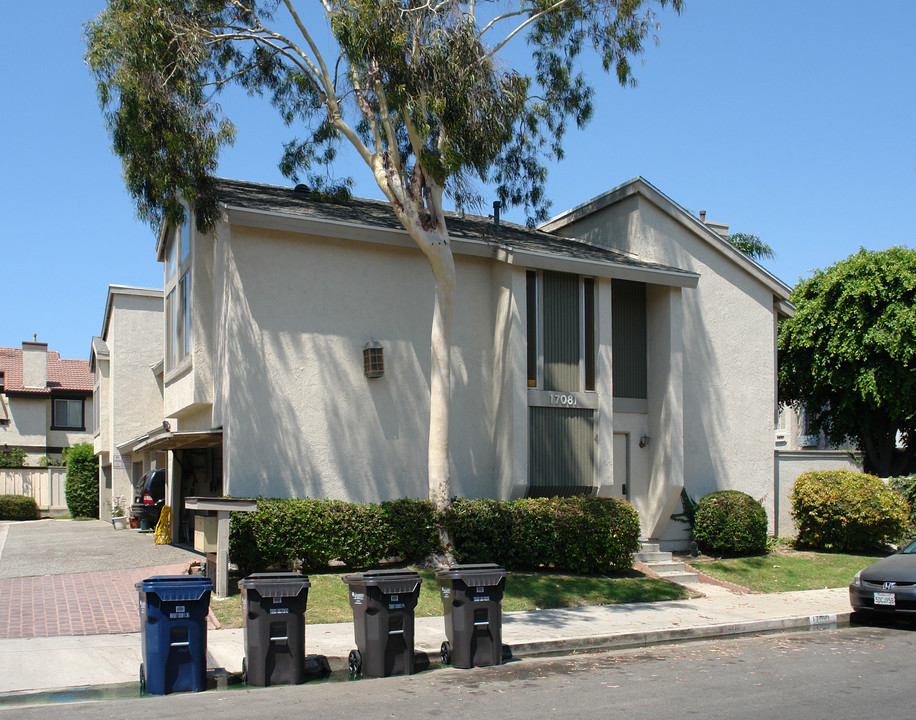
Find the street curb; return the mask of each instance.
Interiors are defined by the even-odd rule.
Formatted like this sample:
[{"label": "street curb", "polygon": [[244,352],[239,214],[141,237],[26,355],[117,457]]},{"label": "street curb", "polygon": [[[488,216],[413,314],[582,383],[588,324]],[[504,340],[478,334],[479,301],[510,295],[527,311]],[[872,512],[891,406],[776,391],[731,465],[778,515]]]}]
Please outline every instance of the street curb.
[{"label": "street curb", "polygon": [[799,616],[784,618],[686,627],[608,635],[599,635],[541,641],[508,645],[514,657],[581,651],[642,647],[672,642],[708,639],[756,633],[835,626],[838,622],[849,622],[851,611],[837,614]]}]

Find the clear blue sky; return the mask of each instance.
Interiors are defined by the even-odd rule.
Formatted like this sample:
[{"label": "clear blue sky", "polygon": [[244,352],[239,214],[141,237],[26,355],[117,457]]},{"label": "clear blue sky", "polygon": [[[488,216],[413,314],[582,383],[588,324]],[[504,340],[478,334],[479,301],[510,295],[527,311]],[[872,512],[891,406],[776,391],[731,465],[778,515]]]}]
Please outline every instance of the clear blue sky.
[{"label": "clear blue sky", "polygon": [[[611,78],[593,74],[600,98],[596,116],[585,132],[569,134],[566,160],[552,168],[549,188],[555,213],[571,207],[639,174],[693,214],[706,209],[708,219],[729,223],[732,230],[756,233],[776,250],[777,258],[763,264],[788,285],[859,250],[916,243],[916,1],[878,0],[872,4],[845,0],[687,0],[683,16],[663,15],[659,46],[650,45],[637,69],[638,89],[620,89]],[[111,153],[92,82],[83,61],[82,24],[104,8],[103,0],[32,0],[10,4],[3,13],[7,32],[1,48],[6,110],[0,116],[2,151],[2,261],[5,303],[0,320],[0,346],[17,347],[35,334],[65,357],[88,358],[91,337],[100,333],[108,284],[161,287],[162,272],[154,254],[155,233],[135,219],[133,203],[122,187],[119,162]],[[286,185],[276,166],[283,140],[290,136],[267,107],[243,97],[243,105],[223,104],[239,128],[237,145],[222,156],[220,176]],[[350,159],[339,174],[354,176],[358,196],[381,197],[366,169]]]}]

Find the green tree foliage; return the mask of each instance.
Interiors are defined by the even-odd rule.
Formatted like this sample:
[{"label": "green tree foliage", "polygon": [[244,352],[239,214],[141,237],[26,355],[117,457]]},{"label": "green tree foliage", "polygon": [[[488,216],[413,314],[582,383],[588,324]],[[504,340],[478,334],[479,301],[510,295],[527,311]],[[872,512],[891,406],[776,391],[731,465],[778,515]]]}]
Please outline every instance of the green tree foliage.
[{"label": "green tree foliage", "polygon": [[65,495],[68,508],[72,517],[78,517],[99,518],[98,459],[90,442],[75,444],[67,454],[67,467],[65,485]]},{"label": "green tree foliage", "polygon": [[792,512],[798,531],[798,542],[804,545],[831,550],[856,552],[878,548],[901,539],[908,526],[910,508],[905,498],[891,486],[875,476],[845,470],[837,471],[808,471],[797,478],[790,496]]},{"label": "green tree foliage", "polygon": [[[836,446],[852,439],[865,454],[867,467],[882,477],[901,473],[912,461],[916,428],[916,250],[898,247],[880,251],[863,250],[797,284],[790,297],[797,309],[793,317],[780,322],[778,337],[779,367],[779,389],[781,400],[805,407],[810,422]],[[905,452],[896,452],[898,433],[905,443]]]},{"label": "green tree foliage", "polygon": [[775,253],[771,247],[756,235],[752,234],[738,232],[728,236],[728,241],[737,248],[750,257],[756,260],[765,259],[774,259]]},{"label": "green tree foliage", "polygon": [[693,536],[701,550],[717,554],[732,555],[757,554],[766,551],[767,541],[767,514],[761,503],[745,493],[734,490],[725,490],[711,493],[703,497],[696,506],[693,529]]}]

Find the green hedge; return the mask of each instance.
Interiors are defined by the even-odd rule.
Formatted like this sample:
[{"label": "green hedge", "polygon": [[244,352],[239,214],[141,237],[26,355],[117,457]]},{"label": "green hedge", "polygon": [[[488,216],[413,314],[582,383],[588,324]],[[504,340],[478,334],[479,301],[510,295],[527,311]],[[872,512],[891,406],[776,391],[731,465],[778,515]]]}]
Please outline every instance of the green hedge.
[{"label": "green hedge", "polygon": [[761,503],[745,493],[737,490],[724,490],[711,493],[701,498],[696,506],[694,514],[693,537],[701,551],[724,555],[745,555],[758,554],[766,550],[768,537],[767,532],[767,514]]},{"label": "green hedge", "polygon": [[421,500],[397,500],[374,504],[349,503],[335,500],[258,498],[258,510],[253,513],[237,513],[232,515],[230,537],[230,558],[244,572],[297,564],[305,571],[323,569],[335,560],[355,569],[370,567],[390,557],[401,557],[408,561],[423,558],[438,549],[438,533],[431,503]]},{"label": "green hedge", "polygon": [[456,499],[443,514],[443,521],[454,543],[453,554],[461,563],[494,562],[508,569],[535,569],[544,567],[584,574],[605,573],[632,567],[632,554],[639,549],[639,520],[636,511],[627,503],[619,499],[581,496],[566,498],[544,498],[509,501]]},{"label": "green hedge", "polygon": [[230,538],[230,558],[244,573],[276,567],[300,566],[305,572],[323,569],[336,560],[355,570],[372,566],[394,556],[413,562],[440,550],[437,518],[443,521],[454,542],[453,555],[462,563],[493,562],[510,569],[549,567],[579,573],[603,573],[632,567],[632,553],[638,550],[639,522],[635,510],[622,500],[579,497],[506,501],[458,499],[438,518],[427,501],[403,499],[374,504],[358,504],[332,500],[259,498],[257,512],[232,514]]},{"label": "green hedge", "polygon": [[0,495],[0,520],[33,520],[37,519],[39,510],[35,499],[29,496],[11,495]]},{"label": "green hedge", "polygon": [[78,444],[69,449],[67,456],[67,465],[65,487],[66,503],[72,517],[78,517],[99,518],[99,494],[98,459],[95,455],[92,444],[87,442]]},{"label": "green hedge", "polygon": [[844,470],[834,471],[808,471],[797,478],[791,495],[792,513],[797,526],[799,543],[812,547],[841,551],[864,551],[899,541],[907,530],[910,509],[906,500],[887,483],[875,476]]}]

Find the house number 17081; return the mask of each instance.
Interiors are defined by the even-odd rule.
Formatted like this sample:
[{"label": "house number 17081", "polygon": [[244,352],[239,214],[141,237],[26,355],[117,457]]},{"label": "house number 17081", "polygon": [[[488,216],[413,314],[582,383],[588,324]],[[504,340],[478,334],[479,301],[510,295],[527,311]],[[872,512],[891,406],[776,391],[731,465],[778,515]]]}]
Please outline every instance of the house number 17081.
[{"label": "house number 17081", "polygon": [[553,406],[576,407],[578,404],[578,400],[576,396],[572,394],[551,393],[549,394],[550,404]]}]

